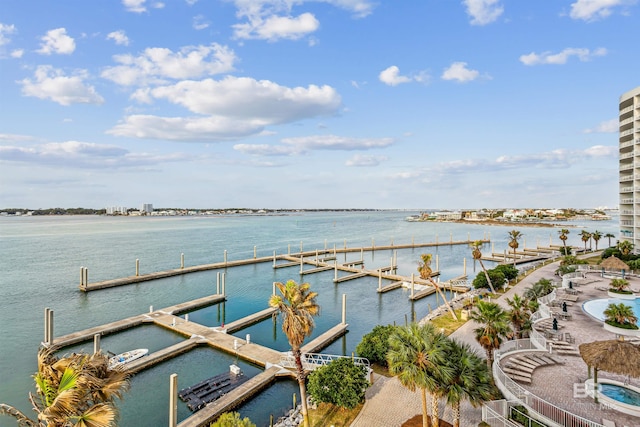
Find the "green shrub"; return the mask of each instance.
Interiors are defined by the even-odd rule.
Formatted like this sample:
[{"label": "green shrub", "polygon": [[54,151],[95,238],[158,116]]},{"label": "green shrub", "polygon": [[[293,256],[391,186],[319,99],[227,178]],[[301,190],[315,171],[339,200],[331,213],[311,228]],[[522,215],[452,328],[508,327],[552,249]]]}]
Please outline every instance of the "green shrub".
[{"label": "green shrub", "polygon": [[240,414],[236,412],[228,412],[222,414],[215,422],[211,424],[211,427],[256,427],[256,424],[250,421],[250,419],[246,417],[243,419],[240,418]]},{"label": "green shrub", "polygon": [[360,343],[356,347],[356,351],[359,356],[366,358],[371,362],[386,367],[387,365],[386,355],[389,348],[389,336],[396,327],[392,325],[384,326],[378,325],[373,328],[372,332],[364,335]]},{"label": "green shrub", "polygon": [[[505,276],[502,272],[491,269],[486,271],[489,276],[494,289],[502,287],[505,281]],[[489,288],[489,285],[486,279],[484,272],[479,272],[472,283],[474,288],[477,289],[485,288]]]},{"label": "green shrub", "polygon": [[360,403],[364,401],[366,389],[369,385],[365,368],[361,366],[356,365],[351,358],[346,357],[333,360],[332,362],[325,366],[321,367],[314,371],[309,375],[307,388],[310,395],[316,402],[329,403],[343,408],[352,409]]}]

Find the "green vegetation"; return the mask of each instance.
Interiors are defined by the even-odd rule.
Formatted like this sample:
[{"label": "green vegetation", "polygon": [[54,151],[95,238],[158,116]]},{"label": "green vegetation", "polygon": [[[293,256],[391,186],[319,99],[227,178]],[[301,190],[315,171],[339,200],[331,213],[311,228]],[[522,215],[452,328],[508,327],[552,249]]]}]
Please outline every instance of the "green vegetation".
[{"label": "green vegetation", "polygon": [[342,408],[353,409],[359,404],[364,402],[365,394],[366,390],[369,385],[366,369],[364,367],[356,365],[351,358],[340,358],[333,361],[327,365],[319,368],[311,373],[308,378],[308,391],[314,401],[331,404]]},{"label": "green vegetation", "polygon": [[615,327],[618,327],[623,329],[638,330],[637,322],[639,320],[633,311],[632,307],[623,303],[616,304],[611,302],[604,311],[603,313],[605,317],[605,323]]},{"label": "green vegetation", "polygon": [[[518,277],[518,269],[512,265],[502,264],[486,271],[492,283],[501,288],[505,283],[510,282]],[[473,281],[472,284],[475,289],[488,288],[488,283],[485,274],[478,274]]]},{"label": "green vegetation", "polygon": [[625,279],[619,278],[615,278],[611,280],[609,287],[609,291],[615,293],[621,294],[625,294],[629,295],[634,293],[628,289],[629,285],[629,281]]},{"label": "green vegetation", "polygon": [[528,416],[528,410],[523,406],[515,406],[510,408],[510,419],[515,421],[524,426],[531,427],[547,427],[546,425]]},{"label": "green vegetation", "polygon": [[273,295],[269,301],[269,306],[276,308],[283,318],[282,328],[290,343],[297,367],[297,379],[299,384],[304,427],[309,427],[309,420],[307,407],[306,388],[305,380],[306,376],[301,359],[301,346],[305,338],[312,334],[314,323],[313,316],[319,315],[319,307],[316,302],[317,293],[310,290],[310,283],[299,284],[291,279],[285,284],[279,282],[275,284],[281,295]]},{"label": "green vegetation", "polygon": [[451,314],[454,319],[457,320],[457,316],[447,300],[445,295],[442,291],[439,285],[433,280],[432,275],[433,271],[430,266],[432,259],[432,254],[422,254],[418,266],[418,271],[420,275],[421,279],[428,280],[434,288],[441,296],[445,305]]},{"label": "green vegetation", "polygon": [[504,339],[511,335],[511,331],[509,327],[509,315],[496,303],[491,302],[479,301],[471,315],[470,319],[475,321],[481,325],[474,330],[477,342],[486,350],[487,367],[490,372],[493,361],[493,354],[494,350],[499,348]]},{"label": "green vegetation", "polygon": [[257,427],[247,416],[243,419],[240,418],[240,414],[236,412],[228,412],[222,414],[215,422],[211,424],[211,427]]},{"label": "green vegetation", "polygon": [[38,354],[38,370],[34,376],[37,392],[35,397],[30,394],[30,400],[37,415],[37,420],[33,420],[10,405],[0,404],[0,413],[14,417],[20,426],[35,427],[113,427],[117,425],[118,410],[115,404],[116,399],[121,399],[125,391],[129,388],[128,373],[123,369],[110,370],[108,366],[109,357],[102,353],[96,353],[92,355],[74,353],[61,358],[54,356],[50,350],[42,348]]},{"label": "green vegetation", "polygon": [[508,233],[509,237],[509,241],[508,246],[513,249],[513,263],[514,269],[516,266],[516,252],[519,246],[519,240],[523,235],[520,231],[516,230],[513,230]]},{"label": "green vegetation", "polygon": [[356,351],[359,356],[366,358],[371,362],[387,368],[387,361],[386,357],[389,347],[389,338],[392,332],[395,330],[396,326],[392,325],[382,326],[377,324],[370,333],[364,335],[361,341],[356,347]]}]

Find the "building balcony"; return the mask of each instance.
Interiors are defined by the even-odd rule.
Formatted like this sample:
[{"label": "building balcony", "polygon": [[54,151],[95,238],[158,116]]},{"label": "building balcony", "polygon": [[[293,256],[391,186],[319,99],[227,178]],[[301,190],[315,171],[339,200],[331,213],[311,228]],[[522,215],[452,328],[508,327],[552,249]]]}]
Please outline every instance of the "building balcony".
[{"label": "building balcony", "polygon": [[627,175],[623,176],[620,176],[619,178],[619,182],[624,182],[633,181],[634,179],[634,175]]},{"label": "building balcony", "polygon": [[621,199],[620,202],[622,204],[633,204],[633,199]]},{"label": "building balcony", "polygon": [[627,130],[620,132],[619,136],[622,137],[633,134],[633,129],[628,129],[630,130]]},{"label": "building balcony", "polygon": [[623,154],[620,155],[620,159],[625,159],[634,157],[634,153],[632,151],[631,153],[627,153]]}]

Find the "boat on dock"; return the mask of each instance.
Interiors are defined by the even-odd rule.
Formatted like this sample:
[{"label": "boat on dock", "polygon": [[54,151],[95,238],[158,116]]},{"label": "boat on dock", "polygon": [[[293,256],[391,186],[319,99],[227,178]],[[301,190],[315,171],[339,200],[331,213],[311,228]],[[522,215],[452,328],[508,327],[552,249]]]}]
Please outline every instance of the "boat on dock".
[{"label": "boat on dock", "polygon": [[248,380],[249,378],[245,376],[239,367],[231,364],[229,372],[214,376],[182,390],[178,394],[179,398],[186,403],[188,408],[192,411],[195,412],[203,408],[208,404],[217,400],[226,394],[230,392]]},{"label": "boat on dock", "polygon": [[114,355],[109,358],[109,369],[114,369],[120,366],[126,365],[128,363],[138,359],[146,355],[149,350],[145,348],[141,348]]}]

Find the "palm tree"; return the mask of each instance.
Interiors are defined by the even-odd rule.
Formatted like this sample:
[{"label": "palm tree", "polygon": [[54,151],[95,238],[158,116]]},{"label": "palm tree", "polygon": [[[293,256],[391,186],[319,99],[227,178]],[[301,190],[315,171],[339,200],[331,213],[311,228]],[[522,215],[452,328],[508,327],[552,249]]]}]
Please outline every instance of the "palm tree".
[{"label": "palm tree", "polygon": [[580,234],[581,238],[582,241],[584,242],[585,252],[587,251],[587,243],[591,238],[592,234],[585,230],[582,230]]},{"label": "palm tree", "polygon": [[486,352],[488,369],[491,370],[494,350],[499,348],[504,338],[508,336],[511,331],[508,324],[509,320],[508,314],[496,303],[491,302],[479,301],[474,309],[478,310],[472,312],[470,318],[480,324],[480,327],[474,329],[476,339]]},{"label": "palm tree", "polygon": [[630,254],[633,249],[634,245],[630,241],[624,240],[619,242],[617,246],[621,253],[626,256]]},{"label": "palm tree", "polygon": [[522,237],[522,233],[521,232],[516,230],[513,230],[508,233],[509,235],[510,240],[508,244],[511,249],[512,247],[514,256],[513,259],[513,264],[515,268],[516,266],[516,251],[519,246],[519,244],[518,240]]},{"label": "palm tree", "polygon": [[439,285],[431,278],[433,271],[430,266],[432,258],[432,254],[421,254],[421,260],[418,266],[418,271],[422,279],[427,280],[431,283],[434,288],[441,296],[443,300],[445,305],[448,309],[454,319],[458,321],[457,315],[448,302],[445,295],[442,291]]},{"label": "palm tree", "polygon": [[564,255],[567,255],[567,252],[566,241],[570,232],[568,229],[562,229],[558,231],[559,235],[559,239],[563,242],[564,250]]},{"label": "palm tree", "polygon": [[616,237],[615,236],[615,235],[611,233],[608,233],[603,236],[606,238],[608,238],[608,246],[611,247],[611,239]]},{"label": "palm tree", "polygon": [[495,294],[495,290],[493,286],[488,273],[482,261],[482,254],[480,248],[483,244],[482,240],[477,240],[471,243],[472,251],[472,255],[473,259],[479,261],[481,267],[483,271],[486,278],[488,284],[491,290],[491,292]]},{"label": "palm tree", "polygon": [[301,358],[301,347],[304,339],[312,333],[314,325],[313,316],[319,315],[319,306],[316,302],[317,292],[310,291],[310,283],[297,284],[294,280],[289,280],[284,284],[279,282],[275,284],[281,295],[272,295],[269,301],[269,306],[276,308],[283,318],[282,328],[290,343],[296,364],[298,381],[300,390],[300,396],[304,426],[309,427],[309,420],[307,408],[306,387],[305,381],[306,375]]},{"label": "palm tree", "polygon": [[499,393],[493,384],[491,374],[483,360],[474,352],[468,344],[451,340],[450,348],[447,359],[447,364],[451,368],[452,372],[451,380],[443,384],[443,394],[452,410],[453,426],[460,427],[460,405],[462,401],[468,400],[474,408],[483,404],[482,403],[494,398]]},{"label": "palm tree", "polygon": [[598,244],[599,240],[603,237],[603,234],[597,230],[593,232],[591,236],[595,243],[595,249],[597,252],[598,248]]},{"label": "palm tree", "polygon": [[37,422],[31,419],[10,405],[0,404],[0,414],[14,416],[20,426],[39,427],[111,427],[115,426],[118,412],[114,401],[121,398],[129,386],[128,374],[122,367],[114,370],[109,369],[109,357],[101,352],[91,355],[74,353],[69,356],[59,358],[53,355],[51,350],[42,347],[38,354],[38,372],[34,375],[37,396],[29,395],[30,400],[37,414]]},{"label": "palm tree", "polygon": [[633,325],[637,327],[637,323],[638,319],[633,311],[632,307],[623,303],[616,304],[611,302],[604,311],[603,313],[605,317],[605,322],[614,326],[621,325]]},{"label": "palm tree", "polygon": [[515,294],[512,299],[507,298],[506,301],[510,308],[508,312],[509,320],[513,327],[517,338],[522,338],[523,331],[531,329],[531,324],[529,320],[531,314],[530,309],[529,300],[517,294]]},{"label": "palm tree", "polygon": [[423,427],[428,427],[427,392],[431,394],[432,398],[431,423],[433,427],[438,427],[439,421],[438,397],[442,394],[440,390],[442,383],[451,380],[451,369],[446,363],[450,341],[441,333],[437,332],[434,326],[429,323],[422,325],[412,323],[406,326],[396,328],[392,333],[389,339],[389,350],[387,354],[387,359],[390,373],[397,376],[402,385],[412,391],[420,388],[422,404]]},{"label": "palm tree", "polygon": [[623,293],[627,289],[629,285],[629,281],[625,279],[617,278],[615,278],[610,281],[610,283],[609,287],[615,291],[619,293]]}]

